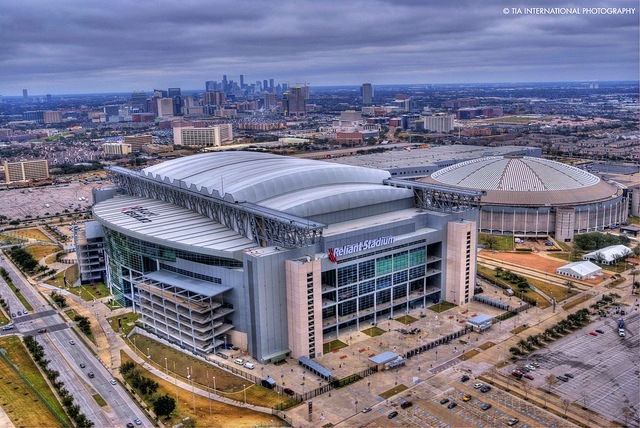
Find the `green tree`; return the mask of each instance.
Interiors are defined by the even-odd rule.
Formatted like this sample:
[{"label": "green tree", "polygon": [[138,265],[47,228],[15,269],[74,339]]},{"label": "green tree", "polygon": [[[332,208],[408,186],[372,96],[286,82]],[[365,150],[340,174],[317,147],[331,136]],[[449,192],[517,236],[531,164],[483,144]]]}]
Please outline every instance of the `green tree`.
[{"label": "green tree", "polygon": [[159,416],[167,416],[171,414],[174,410],[176,406],[175,399],[168,395],[164,395],[157,398],[153,403],[154,413]]}]

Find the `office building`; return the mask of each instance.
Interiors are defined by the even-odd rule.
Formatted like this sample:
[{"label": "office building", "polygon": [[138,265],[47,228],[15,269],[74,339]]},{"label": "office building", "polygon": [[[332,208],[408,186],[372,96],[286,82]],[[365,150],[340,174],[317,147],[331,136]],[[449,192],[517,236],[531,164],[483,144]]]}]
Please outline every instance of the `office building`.
[{"label": "office building", "polygon": [[454,120],[455,116],[448,114],[435,114],[437,115],[425,116],[423,117],[424,123],[424,129],[428,131],[442,133],[446,133],[451,132],[454,128]]},{"label": "office building", "polygon": [[44,111],[42,110],[38,110],[36,111],[26,111],[22,113],[23,120],[28,121],[33,121],[41,123],[45,122],[44,121]]},{"label": "office building", "polygon": [[118,143],[103,143],[103,151],[105,155],[118,156],[124,156],[129,154],[132,152],[132,148],[130,144]]},{"label": "office building", "polygon": [[177,127],[173,129],[174,139],[174,144],[179,145],[198,147],[204,147],[219,146],[225,143],[232,142],[233,138],[232,128],[232,124],[221,124],[210,127],[195,127],[191,126],[185,127]]},{"label": "office building", "polygon": [[373,102],[373,88],[371,83],[364,83],[361,88],[361,93],[363,105],[371,105]]},{"label": "office building", "polygon": [[153,136],[149,134],[143,134],[145,135],[125,136],[124,139],[124,143],[131,145],[132,151],[136,152],[140,151],[143,145],[151,145],[153,142]]},{"label": "office building", "polygon": [[213,91],[218,89],[217,86],[217,82],[215,81],[206,81],[205,84],[205,91],[208,92]]},{"label": "office building", "polygon": [[5,177],[7,182],[13,182],[31,180],[41,180],[49,178],[48,160],[44,159],[42,160],[23,161],[13,162],[4,161]]},{"label": "office building", "polygon": [[62,112],[58,111],[44,111],[43,116],[43,121],[45,124],[58,123],[62,122]]},{"label": "office building", "polygon": [[469,205],[481,192],[459,192],[408,181],[392,180],[385,171],[251,152],[214,152],[167,161],[139,172],[117,167],[111,169],[113,180],[127,194],[97,203],[92,212],[104,229],[107,260],[107,280],[116,300],[125,306],[132,306],[148,330],[194,352],[208,355],[226,343],[233,343],[261,362],[274,362],[289,356],[314,358],[323,355],[323,344],[346,332],[361,330],[393,317],[420,310],[456,293],[461,303],[473,298],[473,270],[466,266],[475,266],[474,239],[476,210]]},{"label": "office building", "polygon": [[290,117],[303,118],[307,118],[307,106],[306,102],[308,97],[308,86],[299,86],[291,87],[288,92],[285,92],[283,96],[283,101],[284,115]]},{"label": "office building", "polygon": [[25,104],[28,103],[29,100],[28,93],[27,89],[23,89],[22,91],[23,95],[23,101]]},{"label": "office building", "polygon": [[148,112],[147,105],[147,96],[146,92],[133,92],[131,96],[131,100],[130,104],[133,109],[138,109],[139,112]]},{"label": "office building", "polygon": [[157,98],[156,103],[157,101],[157,117],[164,118],[169,118],[174,116],[174,112],[173,99],[171,98]]}]

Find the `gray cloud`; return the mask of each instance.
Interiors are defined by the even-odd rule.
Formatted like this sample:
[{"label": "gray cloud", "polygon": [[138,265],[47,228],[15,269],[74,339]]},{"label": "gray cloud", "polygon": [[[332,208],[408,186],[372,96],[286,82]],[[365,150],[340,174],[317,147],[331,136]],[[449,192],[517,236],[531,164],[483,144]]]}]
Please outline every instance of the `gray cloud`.
[{"label": "gray cloud", "polygon": [[92,1],[64,0],[53,2],[32,1],[5,2],[0,5],[0,94],[19,94],[23,87],[34,93],[53,93],[123,91],[179,86],[185,88],[202,88],[205,80],[219,80],[224,73],[235,79],[243,73],[247,82],[273,77],[278,81],[310,82],[314,85],[373,83],[437,83],[458,82],[638,79],[638,10],[632,15],[523,15],[503,13],[503,8],[522,7],[638,7],[634,0],[529,1],[519,4],[512,0],[430,2],[426,0],[221,1],[189,0]]}]

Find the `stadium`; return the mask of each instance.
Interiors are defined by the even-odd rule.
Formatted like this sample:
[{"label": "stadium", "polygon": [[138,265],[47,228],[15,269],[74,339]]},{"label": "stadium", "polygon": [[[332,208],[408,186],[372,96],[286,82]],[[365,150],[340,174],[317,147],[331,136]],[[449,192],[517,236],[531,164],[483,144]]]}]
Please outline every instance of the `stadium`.
[{"label": "stadium", "polygon": [[481,192],[393,179],[388,171],[251,152],[216,152],[176,159],[136,171],[113,166],[109,175],[119,188],[96,192],[93,213],[103,230],[108,284],[116,300],[140,314],[145,329],[195,353],[207,355],[232,342],[262,363],[279,361],[287,356],[313,358],[323,355],[323,343],[355,329],[363,329],[394,316],[417,311],[443,299],[461,305],[472,299],[475,261],[477,205]]},{"label": "stadium", "polygon": [[485,193],[480,197],[478,227],[481,232],[522,236],[553,236],[559,241],[570,242],[575,234],[605,230],[619,225],[628,218],[627,192],[625,187],[614,182],[607,182],[588,172],[562,163],[540,158],[515,155],[483,157],[458,163],[439,170],[419,182],[444,185],[466,190],[477,190]]}]

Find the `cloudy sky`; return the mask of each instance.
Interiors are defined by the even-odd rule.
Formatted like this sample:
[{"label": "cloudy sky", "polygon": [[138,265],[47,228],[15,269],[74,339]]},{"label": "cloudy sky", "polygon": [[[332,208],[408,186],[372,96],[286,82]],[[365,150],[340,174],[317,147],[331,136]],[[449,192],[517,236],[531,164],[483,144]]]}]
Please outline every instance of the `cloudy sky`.
[{"label": "cloudy sky", "polygon": [[[144,90],[172,87],[201,89],[207,79],[220,81],[223,74],[236,81],[241,73],[247,83],[272,77],[278,82],[309,82],[313,85],[415,83],[447,83],[612,80],[638,80],[639,71],[639,15],[637,0],[331,0],[101,0],[0,0],[0,95],[20,95],[24,87],[33,95]],[[524,7],[577,8],[579,13],[527,13]],[[609,14],[605,9],[586,13],[583,8],[637,8],[632,14]]]}]

